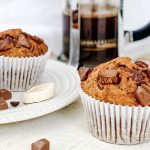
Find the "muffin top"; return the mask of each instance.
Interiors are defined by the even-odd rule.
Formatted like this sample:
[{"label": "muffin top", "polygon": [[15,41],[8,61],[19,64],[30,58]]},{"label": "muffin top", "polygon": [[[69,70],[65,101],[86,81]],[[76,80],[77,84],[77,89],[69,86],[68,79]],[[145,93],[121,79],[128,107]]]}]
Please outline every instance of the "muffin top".
[{"label": "muffin top", "polygon": [[144,62],[140,61],[136,61],[133,63],[130,58],[126,57],[119,57],[110,61],[99,65],[93,68],[82,67],[79,69],[79,73],[81,81],[81,87],[85,93],[86,93],[94,98],[98,100],[115,104],[125,105],[132,106],[139,106],[137,105],[146,106],[150,106],[150,68],[148,68],[149,65]]},{"label": "muffin top", "polygon": [[0,56],[4,56],[17,57],[30,57],[39,56],[44,54],[48,51],[48,47],[47,46],[44,42],[43,40],[36,36],[33,36],[29,34],[24,32],[20,29],[12,29],[2,32],[0,32]]}]

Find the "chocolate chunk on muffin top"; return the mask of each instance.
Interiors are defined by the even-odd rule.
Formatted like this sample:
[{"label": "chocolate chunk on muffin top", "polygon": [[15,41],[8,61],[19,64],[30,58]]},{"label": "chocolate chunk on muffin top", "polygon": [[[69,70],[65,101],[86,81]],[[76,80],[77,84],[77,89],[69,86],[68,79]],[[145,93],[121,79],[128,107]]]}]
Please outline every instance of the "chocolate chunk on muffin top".
[{"label": "chocolate chunk on muffin top", "polygon": [[81,67],[79,70],[79,74],[81,78],[81,87],[85,93],[86,93],[96,99],[101,101],[108,102],[115,104],[125,105],[132,106],[139,106],[137,105],[146,106],[150,106],[150,70],[148,67],[149,65],[144,62],[140,61],[137,61],[133,63],[130,58],[126,57],[119,57],[115,59],[113,59],[113,60],[97,66],[91,69],[83,68]]},{"label": "chocolate chunk on muffin top", "polygon": [[30,57],[39,56],[44,54],[48,51],[48,47],[47,46],[44,42],[43,40],[36,36],[33,36],[29,34],[24,32],[20,29],[11,29],[0,33],[0,56],[4,56],[17,57]]}]

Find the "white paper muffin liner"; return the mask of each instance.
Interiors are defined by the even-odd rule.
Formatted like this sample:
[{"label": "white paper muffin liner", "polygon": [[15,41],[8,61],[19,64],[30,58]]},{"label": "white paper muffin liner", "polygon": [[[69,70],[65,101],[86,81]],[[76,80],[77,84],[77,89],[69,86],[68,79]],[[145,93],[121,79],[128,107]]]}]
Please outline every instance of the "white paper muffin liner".
[{"label": "white paper muffin liner", "polygon": [[20,58],[10,57],[0,56],[0,88],[5,88],[9,89],[13,91],[24,91],[29,89],[35,85],[38,81],[43,71],[47,60],[49,55],[49,51],[45,54],[37,57]]},{"label": "white paper muffin liner", "polygon": [[97,137],[99,139],[106,142],[117,144],[136,144],[148,141],[150,140],[150,107],[140,107],[142,106],[134,107],[124,106],[118,105],[102,102],[93,98],[92,97],[87,95],[82,89],[80,89],[80,93],[85,112],[89,128],[93,135]]}]

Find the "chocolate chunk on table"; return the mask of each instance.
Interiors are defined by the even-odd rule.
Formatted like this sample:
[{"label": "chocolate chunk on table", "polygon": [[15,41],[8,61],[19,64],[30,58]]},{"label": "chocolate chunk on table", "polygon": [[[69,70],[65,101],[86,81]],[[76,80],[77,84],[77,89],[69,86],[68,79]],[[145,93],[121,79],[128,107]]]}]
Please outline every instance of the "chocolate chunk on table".
[{"label": "chocolate chunk on table", "polygon": [[12,98],[12,94],[9,90],[5,89],[0,89],[0,97],[2,97],[6,100],[11,99]]},{"label": "chocolate chunk on table", "polygon": [[1,102],[0,105],[0,110],[3,110],[8,109],[8,104],[5,102]]},{"label": "chocolate chunk on table", "polygon": [[32,150],[49,150],[50,148],[50,142],[46,139],[42,139],[37,141],[33,143],[32,144]]},{"label": "chocolate chunk on table", "polygon": [[6,102],[4,101],[6,100],[2,97],[0,97],[0,103]]},{"label": "chocolate chunk on table", "polygon": [[18,106],[20,102],[18,101],[13,101],[9,103],[12,105],[10,106],[17,107]]}]

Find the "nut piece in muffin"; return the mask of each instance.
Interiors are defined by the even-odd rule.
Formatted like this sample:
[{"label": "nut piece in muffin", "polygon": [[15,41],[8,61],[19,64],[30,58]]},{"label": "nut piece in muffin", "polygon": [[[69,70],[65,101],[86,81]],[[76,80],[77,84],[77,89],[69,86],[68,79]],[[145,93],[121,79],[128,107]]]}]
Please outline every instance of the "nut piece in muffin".
[{"label": "nut piece in muffin", "polygon": [[82,67],[79,69],[79,73],[81,80],[81,86],[82,90],[90,96],[98,100],[115,104],[125,105],[132,106],[139,106],[137,105],[146,106],[150,106],[150,68],[148,68],[149,65],[144,62],[140,61],[137,61],[133,63],[129,57],[119,57],[110,61],[99,65],[93,68]]},{"label": "nut piece in muffin", "polygon": [[43,40],[36,36],[33,36],[24,32],[20,29],[12,29],[2,32],[0,32],[0,56],[18,57],[30,57],[39,56],[44,54],[48,51],[48,47],[47,46],[44,42]]}]

